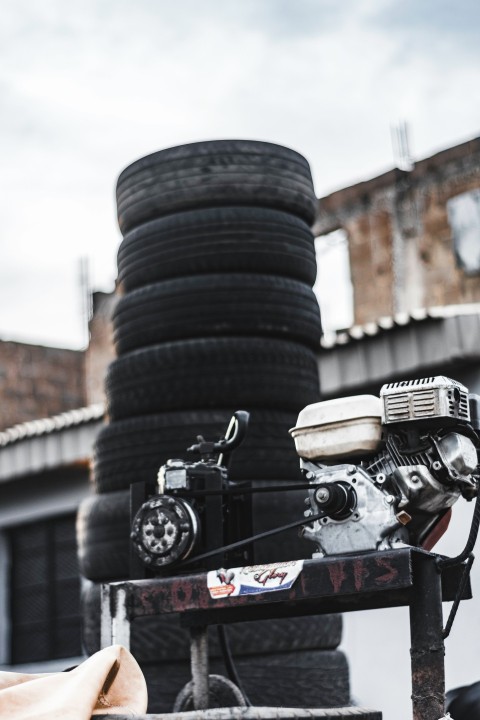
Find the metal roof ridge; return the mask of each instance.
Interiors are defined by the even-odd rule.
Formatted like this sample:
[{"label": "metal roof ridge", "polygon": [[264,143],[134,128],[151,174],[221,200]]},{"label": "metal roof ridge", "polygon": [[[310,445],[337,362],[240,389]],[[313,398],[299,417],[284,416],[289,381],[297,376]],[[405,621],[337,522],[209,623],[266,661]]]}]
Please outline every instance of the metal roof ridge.
[{"label": "metal roof ridge", "polygon": [[4,447],[18,441],[28,438],[37,437],[67,428],[101,419],[105,413],[105,404],[102,402],[71,410],[53,416],[25,422],[19,423],[0,432],[0,448]]},{"label": "metal roof ridge", "polygon": [[445,318],[450,317],[463,315],[480,314],[480,303],[468,303],[464,304],[460,304],[440,306],[434,306],[428,309],[430,317],[441,317]]},{"label": "metal roof ridge", "polygon": [[327,350],[339,345],[345,345],[352,341],[376,335],[381,331],[387,331],[398,327],[405,326],[413,322],[419,322],[429,319],[444,319],[459,316],[480,314],[480,303],[424,307],[405,312],[399,312],[389,316],[381,316],[375,321],[353,325],[349,328],[323,333],[320,343],[321,348]]}]

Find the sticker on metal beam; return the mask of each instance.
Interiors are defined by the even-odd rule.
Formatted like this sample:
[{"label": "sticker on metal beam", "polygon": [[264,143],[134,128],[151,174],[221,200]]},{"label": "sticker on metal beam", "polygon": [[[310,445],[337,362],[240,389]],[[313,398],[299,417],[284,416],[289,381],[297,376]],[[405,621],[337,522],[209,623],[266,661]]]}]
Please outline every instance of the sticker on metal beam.
[{"label": "sticker on metal beam", "polygon": [[221,568],[213,571],[209,571],[207,575],[207,584],[210,594],[213,599],[271,592],[290,589],[300,574],[303,568],[303,560],[282,562],[228,569]]}]

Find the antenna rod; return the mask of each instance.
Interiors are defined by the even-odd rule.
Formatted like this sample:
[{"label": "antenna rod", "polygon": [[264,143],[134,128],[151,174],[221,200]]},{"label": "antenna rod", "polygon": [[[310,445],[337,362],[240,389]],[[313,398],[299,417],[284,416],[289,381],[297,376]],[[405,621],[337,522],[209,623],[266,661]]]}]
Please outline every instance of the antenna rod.
[{"label": "antenna rod", "polygon": [[92,317],[92,295],[90,286],[89,271],[89,262],[87,257],[81,257],[79,261],[79,280],[81,296],[81,315],[82,337],[82,343],[85,348],[88,347],[89,341],[89,324]]}]

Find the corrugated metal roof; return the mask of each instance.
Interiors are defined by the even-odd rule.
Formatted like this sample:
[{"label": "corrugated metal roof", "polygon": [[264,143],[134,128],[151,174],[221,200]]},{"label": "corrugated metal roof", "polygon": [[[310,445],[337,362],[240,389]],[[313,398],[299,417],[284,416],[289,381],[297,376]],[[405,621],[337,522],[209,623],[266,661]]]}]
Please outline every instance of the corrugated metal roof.
[{"label": "corrugated metal roof", "polygon": [[429,368],[448,367],[456,364],[480,361],[480,304],[436,308],[382,319],[375,323],[354,327],[331,338],[324,338],[319,356],[320,387],[324,397],[347,394],[362,387],[384,382],[391,378],[411,376],[429,372]]},{"label": "corrugated metal roof", "polygon": [[0,433],[0,482],[11,481],[24,476],[58,469],[76,464],[87,464],[91,455],[96,436],[102,424],[105,411],[103,403],[66,412],[53,417],[19,424]]},{"label": "corrugated metal roof", "polygon": [[105,413],[105,408],[103,403],[97,403],[89,406],[65,412],[51,417],[20,423],[0,432],[0,448],[27,438],[37,437],[68,428],[88,423],[102,418]]},{"label": "corrugated metal roof", "polygon": [[[429,308],[406,314],[398,314],[390,318],[380,318],[377,322],[353,327],[348,330],[323,339],[318,358],[320,385],[324,398],[345,395],[365,387],[400,377],[404,378],[422,373],[429,374],[429,368],[448,367],[456,363],[477,363],[480,359],[480,304]],[[48,418],[19,424],[0,433],[0,481],[10,480],[20,476],[88,460],[105,412],[104,404],[97,404]]]},{"label": "corrugated metal roof", "polygon": [[355,325],[347,329],[324,334],[321,339],[321,348],[329,349],[337,345],[344,345],[352,341],[375,336],[382,332],[428,319],[445,318],[464,315],[480,315],[480,303],[472,303],[474,304],[453,305],[428,308],[422,308],[408,312],[398,313],[392,316],[381,317],[376,321],[366,323],[362,325]]}]

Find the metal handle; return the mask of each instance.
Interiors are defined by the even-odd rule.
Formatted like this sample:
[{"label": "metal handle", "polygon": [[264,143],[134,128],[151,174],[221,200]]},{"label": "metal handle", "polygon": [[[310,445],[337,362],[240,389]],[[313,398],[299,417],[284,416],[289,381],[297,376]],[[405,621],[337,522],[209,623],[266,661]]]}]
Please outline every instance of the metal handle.
[{"label": "metal handle", "polygon": [[[243,410],[238,410],[233,415],[231,419],[224,438],[223,438],[214,445],[215,450],[218,450],[220,454],[218,460],[218,464],[224,464],[224,455],[230,453],[242,443],[246,435],[249,423],[250,413]],[[229,436],[233,429],[233,436]]]}]

